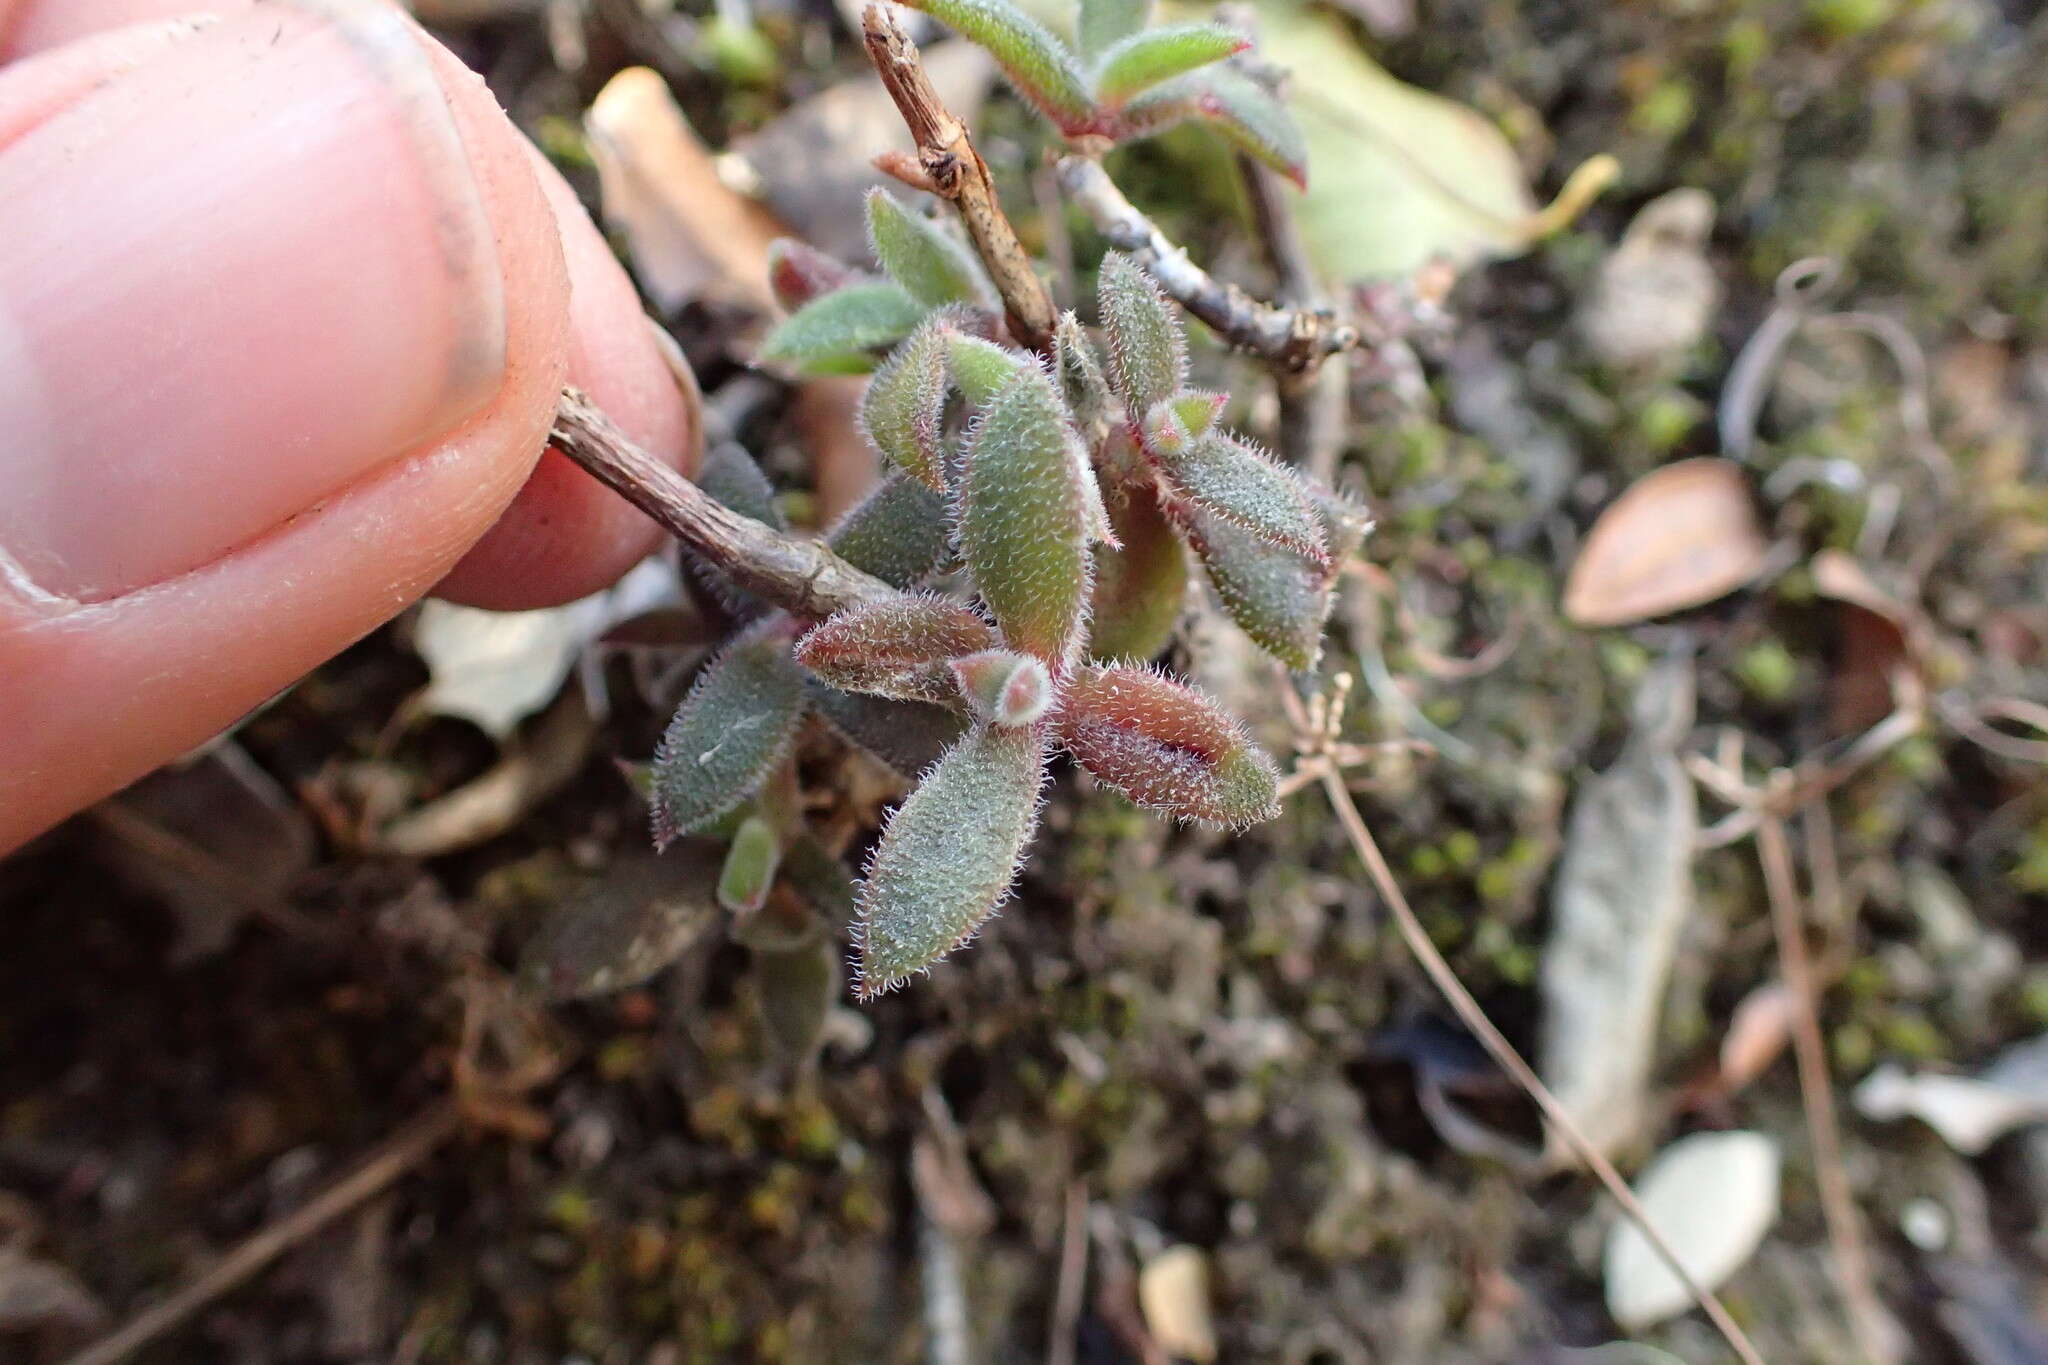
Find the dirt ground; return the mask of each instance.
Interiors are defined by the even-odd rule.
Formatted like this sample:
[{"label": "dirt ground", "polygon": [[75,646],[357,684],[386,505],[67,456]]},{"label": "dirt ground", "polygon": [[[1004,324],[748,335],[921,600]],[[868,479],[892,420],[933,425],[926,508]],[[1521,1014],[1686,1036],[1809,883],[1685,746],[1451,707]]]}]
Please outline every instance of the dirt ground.
[{"label": "dirt ground", "polygon": [[[1020,895],[966,952],[876,1005],[836,1004],[813,1062],[777,1051],[749,950],[700,923],[676,965],[635,989],[540,1009],[517,994],[517,964],[562,912],[646,914],[645,812],[613,761],[650,753],[681,676],[614,653],[606,718],[590,725],[576,692],[522,730],[509,829],[456,849],[405,857],[369,833],[493,771],[500,749],[473,724],[405,709],[426,678],[406,619],[348,651],[204,755],[67,824],[0,866],[0,1363],[53,1361],[162,1297],[462,1093],[455,1135],[412,1151],[399,1178],[142,1351],[145,1362],[1136,1362],[1200,1356],[1205,1316],[1223,1362],[1551,1362],[1622,1336],[1603,1305],[1603,1245],[1616,1215],[1587,1177],[1529,1161],[1536,1116],[1456,1024],[1400,942],[1314,788],[1241,837],[1170,828],[1062,771]],[[1358,0],[1350,31],[1397,76],[1481,110],[1544,192],[1590,155],[1617,156],[1622,179],[1569,230],[1463,278],[1413,394],[1362,377],[1342,470],[1379,518],[1337,611],[1322,673],[1358,682],[1343,738],[1373,748],[1351,772],[1360,803],[1436,944],[1525,1054],[1544,1048],[1543,966],[1574,795],[1627,752],[1631,699],[1660,659],[1689,659],[1698,702],[1682,752],[1708,758],[1739,734],[1748,775],[1835,758],[1890,710],[1889,671],[1905,660],[1925,682],[1923,715],[1792,821],[1842,1150],[1818,1166],[1789,1053],[1735,1078],[1726,1046],[1739,1007],[1778,970],[1755,841],[1741,835],[1699,852],[1661,1017],[1648,1110],[1617,1154],[1627,1172],[1683,1134],[1740,1128],[1776,1139],[1785,1171],[1775,1224],[1722,1292],[1773,1365],[1856,1360],[1820,1198],[1822,1175],[1846,1180],[1904,1361],[2010,1365],[2048,1359],[2048,1132],[2021,1127],[1966,1155],[1919,1121],[1877,1121],[1851,1098],[1876,1069],[1969,1074],[2048,1028],[2048,805],[2036,722],[2048,681],[2048,19],[2018,0],[1697,0],[1606,4]],[[1631,479],[1678,457],[1718,454],[1733,361],[1768,316],[1780,272],[1816,255],[1840,265],[1830,306],[1902,324],[1899,354],[1857,327],[1801,334],[1768,378],[1748,462],[1772,559],[1748,589],[1652,625],[1595,631],[1565,619],[1559,597],[1593,519]],[[587,192],[576,121],[606,77],[634,61],[662,67],[713,144],[766,123],[795,97],[863,74],[858,46],[825,8],[758,7],[778,68],[764,80],[745,51],[693,61],[608,2],[451,26],[449,37]],[[1711,233],[1678,255],[1709,267],[1704,336],[1650,364],[1616,364],[1592,315],[1637,211],[1680,186],[1712,197]],[[1238,219],[1200,200],[1164,148],[1133,153],[1126,183],[1195,254],[1256,290],[1272,286]],[[1288,753],[1271,674],[1206,615],[1173,654]],[[786,488],[811,481],[802,414],[772,390],[741,431]],[[823,804],[872,817],[895,791],[817,736],[801,768]],[[996,95],[991,158],[1034,241],[1028,125]],[[691,304],[670,316],[713,394],[737,375],[720,310]],[[1687,1363],[1734,1358],[1697,1312],[1638,1335]],[[1261,379],[1211,350],[1197,360],[1272,423]],[[1824,549],[1855,559],[1873,582],[1861,601],[1815,564]],[[578,70],[549,24],[579,26]]]}]

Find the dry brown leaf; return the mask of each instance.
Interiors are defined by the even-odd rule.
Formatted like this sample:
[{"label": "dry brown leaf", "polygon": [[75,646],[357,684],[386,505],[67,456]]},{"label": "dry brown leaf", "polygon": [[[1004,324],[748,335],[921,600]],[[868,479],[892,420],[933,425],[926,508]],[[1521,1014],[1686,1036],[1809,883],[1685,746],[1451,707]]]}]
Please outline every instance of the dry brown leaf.
[{"label": "dry brown leaf", "polygon": [[1782,1053],[1790,1038],[1796,1010],[1796,996],[1781,982],[1774,981],[1751,990],[1737,1006],[1720,1047],[1718,1086],[1723,1096],[1737,1092],[1761,1075]]},{"label": "dry brown leaf", "polygon": [[1716,456],[1683,460],[1647,474],[1624,491],[1595,522],[1566,582],[1564,613],[1579,625],[1598,627],[1635,623],[1710,602],[1753,581],[1764,568],[1768,546],[1755,512],[1748,481],[1738,464]]},{"label": "dry brown leaf", "polygon": [[729,188],[719,177],[713,155],[696,135],[659,74],[643,66],[620,71],[601,91],[584,119],[591,151],[598,166],[605,221],[625,234],[636,274],[649,295],[665,310],[702,298],[770,313],[774,308],[767,282],[767,247],[778,236],[790,235],[766,208]]},{"label": "dry brown leaf", "polygon": [[1816,593],[1844,604],[1836,664],[1828,674],[1830,732],[1841,735],[1862,730],[1882,719],[1893,708],[1892,679],[1902,664],[1923,665],[1934,645],[1933,627],[1923,612],[1881,586],[1857,559],[1840,550],[1824,549],[1813,556],[1810,566]]},{"label": "dry brown leaf", "polygon": [[[1696,790],[1677,756],[1695,718],[1695,681],[1691,657],[1678,654],[1648,671],[1633,700],[1630,739],[1612,767],[1579,785],[1552,894],[1553,926],[1542,957],[1540,980],[1545,1008],[1538,1071],[1587,1143],[1607,1155],[1635,1142],[1643,1128],[1663,1004],[1682,929],[1695,904],[1692,867],[1699,826]],[[1559,1166],[1575,1158],[1551,1128],[1547,1155]]]}]

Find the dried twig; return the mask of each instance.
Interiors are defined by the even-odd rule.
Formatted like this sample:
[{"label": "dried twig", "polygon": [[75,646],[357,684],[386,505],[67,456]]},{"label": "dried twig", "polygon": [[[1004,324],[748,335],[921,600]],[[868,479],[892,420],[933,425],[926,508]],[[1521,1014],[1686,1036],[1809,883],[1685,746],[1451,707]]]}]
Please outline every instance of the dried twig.
[{"label": "dried twig", "polygon": [[151,1342],[251,1278],[274,1260],[375,1195],[420,1164],[461,1129],[461,1122],[455,1102],[439,1102],[385,1139],[353,1171],[306,1204],[249,1237],[214,1266],[169,1296],[66,1360],[62,1365],[113,1365]]},{"label": "dried twig", "polygon": [[1069,1183],[1066,1195],[1063,1232],[1056,1291],[1050,1319],[1047,1365],[1074,1365],[1078,1324],[1082,1306],[1088,1259],[1088,1200],[1085,1182],[1076,1178]]},{"label": "dried twig", "polygon": [[1806,930],[1783,818],[1771,813],[1757,829],[1757,845],[1767,890],[1781,976],[1791,997],[1793,1047],[1824,1220],[1833,1254],[1833,1269],[1859,1351],[1874,1365],[1891,1365],[1899,1359],[1894,1329],[1875,1294],[1859,1214],[1845,1175],[1824,1046],[1817,1017],[1817,989],[1805,937]]},{"label": "dried twig", "polygon": [[1133,255],[1145,266],[1164,291],[1231,345],[1258,355],[1283,370],[1304,371],[1316,366],[1323,357],[1358,346],[1362,338],[1358,328],[1323,311],[1282,309],[1255,299],[1236,286],[1219,282],[1202,270],[1121,193],[1098,162],[1072,154],[1059,161],[1060,183],[1114,246]]},{"label": "dried twig", "polygon": [[[1525,1091],[1565,1142],[1639,1228],[1660,1257],[1745,1365],[1762,1365],[1762,1357],[1716,1295],[1701,1286],[1679,1258],[1616,1169],[1582,1134],[1562,1105],[1486,1015],[1429,938],[1361,816],[1336,764],[1323,752],[1336,735],[1339,711],[1310,717],[1299,741],[1307,747],[1303,770],[1316,769],[1332,809],[1408,947],[1458,1017],[1499,1066]],[[1291,684],[1282,678],[1282,686],[1291,696]]]},{"label": "dried twig", "polygon": [[1005,304],[1012,333],[1021,345],[1049,353],[1057,315],[1050,295],[999,202],[988,167],[974,147],[965,124],[947,110],[922,65],[917,48],[900,25],[881,5],[869,4],[862,15],[863,35],[868,54],[916,143],[917,165],[933,191],[955,205]]},{"label": "dried twig", "polygon": [[734,584],[799,616],[818,619],[848,608],[897,596],[894,588],[845,562],[820,543],[789,536],[722,506],[662,461],[635,445],[587,396],[572,388],[564,390],[550,435],[555,446],[674,535],[684,547],[724,573]]}]

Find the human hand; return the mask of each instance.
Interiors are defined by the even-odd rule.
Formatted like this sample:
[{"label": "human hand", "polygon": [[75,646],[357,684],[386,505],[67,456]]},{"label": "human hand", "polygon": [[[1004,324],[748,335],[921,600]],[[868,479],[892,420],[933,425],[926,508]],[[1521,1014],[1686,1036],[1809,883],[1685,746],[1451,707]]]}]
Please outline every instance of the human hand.
[{"label": "human hand", "polygon": [[203,740],[429,591],[488,608],[524,608],[568,600],[603,586],[654,546],[657,529],[553,451],[539,459],[560,386],[582,386],[643,446],[681,465],[695,457],[694,420],[655,346],[632,288],[568,188],[512,127],[480,80],[385,0],[0,0],[0,668],[0,853]]}]

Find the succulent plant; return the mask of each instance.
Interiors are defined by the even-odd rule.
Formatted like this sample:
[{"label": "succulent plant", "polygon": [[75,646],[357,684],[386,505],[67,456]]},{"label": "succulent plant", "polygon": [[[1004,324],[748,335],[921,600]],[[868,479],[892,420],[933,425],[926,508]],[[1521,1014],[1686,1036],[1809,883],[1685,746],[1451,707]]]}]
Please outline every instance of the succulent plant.
[{"label": "succulent plant", "polygon": [[[1362,511],[1282,466],[1222,425],[1227,396],[1189,387],[1187,341],[1175,310],[1136,262],[1112,252],[1097,271],[1098,334],[1067,312],[1043,354],[1012,345],[998,294],[974,249],[953,228],[874,190],[865,207],[876,273],[856,269],[794,242],[772,252],[770,285],[789,313],[764,340],[761,358],[803,373],[867,373],[861,428],[893,468],[875,492],[825,535],[837,554],[900,591],[817,621],[803,621],[720,584],[746,625],[703,672],[669,727],[651,769],[655,840],[710,831],[732,835],[719,897],[748,924],[802,923],[850,903],[860,995],[872,999],[970,939],[1008,894],[1032,835],[1052,756],[1062,752],[1138,805],[1187,820],[1238,828],[1276,812],[1275,765],[1211,698],[1149,666],[1168,644],[1196,564],[1231,617],[1260,646],[1294,670],[1315,664],[1336,569],[1368,527]],[[1075,145],[1091,150],[1190,117],[1210,118],[1270,162],[1299,177],[1291,124],[1263,88],[1220,62],[1245,46],[1238,34],[1209,25],[1144,28],[1147,6],[1123,0],[1083,0],[1080,56],[1005,0],[913,0],[991,51],[1023,95]],[[777,881],[800,867],[773,789],[808,715],[917,778],[916,788],[888,819],[858,887],[791,909]],[[703,488],[741,514],[775,522],[772,490],[736,445],[707,462]],[[791,980],[821,980],[809,956]]]},{"label": "succulent plant", "polygon": [[1251,46],[1243,34],[1216,24],[1174,24],[1148,29],[1151,5],[1141,0],[1081,0],[1077,30],[1078,52],[1008,0],[905,0],[990,51],[1014,88],[1073,145],[1084,150],[1150,136],[1192,119],[1207,122],[1249,153],[1301,185],[1306,175],[1304,142],[1289,115],[1270,90],[1224,61]]}]

